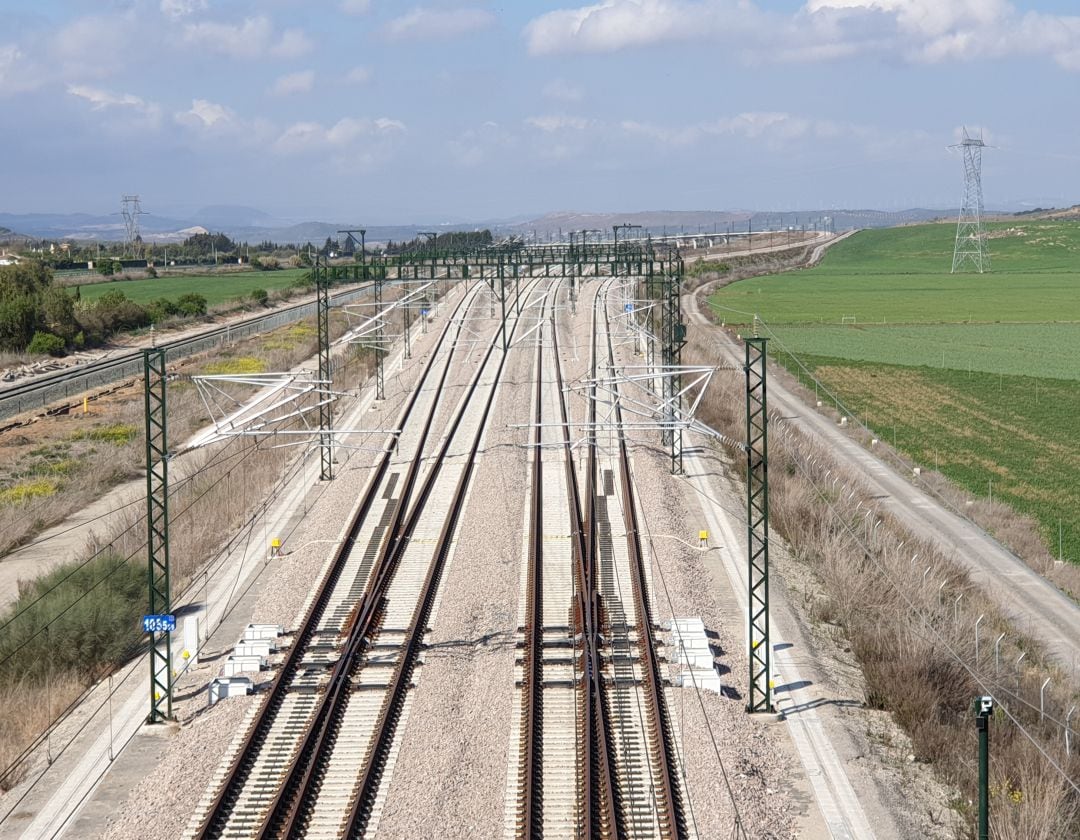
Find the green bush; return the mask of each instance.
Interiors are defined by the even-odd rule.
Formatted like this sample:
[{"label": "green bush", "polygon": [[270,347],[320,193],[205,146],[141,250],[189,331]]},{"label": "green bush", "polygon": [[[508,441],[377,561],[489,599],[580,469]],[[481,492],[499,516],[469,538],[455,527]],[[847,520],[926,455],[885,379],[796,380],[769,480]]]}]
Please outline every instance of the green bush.
[{"label": "green bush", "polygon": [[205,297],[196,293],[187,293],[179,297],[176,304],[178,312],[183,315],[191,317],[205,315],[207,311],[207,301]]},{"label": "green bush", "polygon": [[32,582],[20,584],[19,599],[6,611],[0,623],[21,612],[0,634],[0,680],[11,683],[22,679],[40,684],[49,671],[73,670],[92,680],[125,659],[140,641],[139,620],[145,600],[145,569],[114,555],[104,555],[79,568],[74,564],[64,564]]},{"label": "green bush", "polygon": [[60,356],[64,355],[65,347],[65,340],[59,336],[48,332],[36,331],[26,350],[32,354],[47,354],[55,356]]},{"label": "green bush", "polygon": [[257,288],[250,291],[249,296],[252,301],[261,306],[266,306],[269,298],[268,292],[265,289]]},{"label": "green bush", "polygon": [[179,309],[176,303],[166,298],[161,298],[153,301],[146,305],[147,312],[152,322],[156,324],[164,321],[168,318],[179,314]]},{"label": "green bush", "polygon": [[[146,309],[133,301],[127,299],[123,292],[116,290],[111,290],[98,297],[93,309],[100,318],[100,327],[106,334],[118,331],[132,329],[149,325],[150,317]],[[79,326],[85,326],[82,320]]]}]

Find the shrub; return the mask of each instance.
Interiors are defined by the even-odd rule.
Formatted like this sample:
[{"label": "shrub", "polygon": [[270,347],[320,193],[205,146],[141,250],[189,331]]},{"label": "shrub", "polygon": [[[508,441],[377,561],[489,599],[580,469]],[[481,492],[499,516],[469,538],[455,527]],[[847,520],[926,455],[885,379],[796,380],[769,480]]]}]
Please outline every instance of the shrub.
[{"label": "shrub", "polygon": [[[110,290],[99,297],[93,309],[100,318],[100,328],[106,333],[146,326],[151,322],[147,310],[138,304],[126,298],[125,294],[118,290]],[[80,326],[86,326],[80,320]]]},{"label": "shrub", "polygon": [[160,323],[168,318],[179,314],[179,310],[177,304],[166,298],[159,298],[146,305],[147,312],[150,318],[153,323]]},{"label": "shrub", "polygon": [[59,484],[54,480],[48,479],[33,479],[20,482],[12,486],[0,490],[0,504],[11,505],[18,505],[37,498],[45,498],[53,495],[57,492]]},{"label": "shrub", "polygon": [[[8,615],[22,612],[0,636],[0,682],[15,679],[42,682],[47,673],[70,669],[92,678],[103,673],[130,653],[139,640],[138,620],[145,598],[145,569],[114,555],[104,555],[79,568],[74,564],[64,564],[30,583],[21,584],[19,596]],[[48,622],[48,632],[41,632]]]},{"label": "shrub", "polygon": [[269,297],[268,293],[265,289],[259,288],[255,288],[249,294],[251,300],[257,304],[263,306],[267,305]]},{"label": "shrub", "polygon": [[186,293],[178,298],[176,306],[179,313],[186,316],[192,317],[205,315],[207,311],[207,301],[205,297],[196,293]]},{"label": "shrub", "polygon": [[65,347],[65,340],[59,336],[48,332],[36,331],[27,348],[28,352],[34,354],[47,354],[55,356],[60,356],[64,355]]}]

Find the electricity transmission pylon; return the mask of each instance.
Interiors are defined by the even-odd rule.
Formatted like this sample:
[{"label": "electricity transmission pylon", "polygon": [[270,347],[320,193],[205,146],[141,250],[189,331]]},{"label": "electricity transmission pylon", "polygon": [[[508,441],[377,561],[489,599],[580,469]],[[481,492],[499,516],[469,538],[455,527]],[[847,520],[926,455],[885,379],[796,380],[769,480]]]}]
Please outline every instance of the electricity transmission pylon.
[{"label": "electricity transmission pylon", "polygon": [[121,214],[123,218],[125,227],[125,254],[136,256],[136,248],[141,242],[138,217],[147,213],[141,207],[139,195],[123,195]]},{"label": "electricity transmission pylon", "polygon": [[985,146],[980,132],[978,136],[972,136],[965,127],[963,131],[963,141],[949,148],[962,150],[965,180],[964,194],[958,220],[951,273],[956,273],[969,263],[979,273],[990,272],[990,255],[982,225],[983,199],[981,176],[982,151]]}]

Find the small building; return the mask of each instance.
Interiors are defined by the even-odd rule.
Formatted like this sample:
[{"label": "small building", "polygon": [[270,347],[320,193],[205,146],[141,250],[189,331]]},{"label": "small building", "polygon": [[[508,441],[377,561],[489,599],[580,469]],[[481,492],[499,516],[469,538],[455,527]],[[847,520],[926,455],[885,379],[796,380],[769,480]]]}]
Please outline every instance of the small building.
[{"label": "small building", "polygon": [[4,252],[6,253],[0,253],[0,266],[15,265],[21,262],[22,258],[18,255]]}]

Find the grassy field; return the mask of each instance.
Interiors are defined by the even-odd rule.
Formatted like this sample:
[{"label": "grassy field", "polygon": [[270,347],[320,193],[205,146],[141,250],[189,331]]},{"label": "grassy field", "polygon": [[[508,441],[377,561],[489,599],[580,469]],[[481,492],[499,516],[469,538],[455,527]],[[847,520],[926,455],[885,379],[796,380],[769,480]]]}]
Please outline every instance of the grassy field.
[{"label": "grassy field", "polygon": [[[1057,554],[1060,522],[1063,557],[1080,562],[1080,440],[1080,388],[1071,380],[998,375],[937,368],[884,365],[799,353],[799,358],[829,390],[841,396],[848,409],[884,440],[922,464],[935,467],[975,495],[1003,501],[1038,520],[1047,545]],[[795,369],[790,360],[781,352],[773,357]]]},{"label": "grassy field", "polygon": [[950,274],[955,227],[949,223],[864,231],[830,249],[820,265],[811,269],[742,281],[718,291],[710,301],[728,323],[747,323],[755,313],[771,324],[855,324],[869,326],[905,324],[998,323],[1080,323],[1080,225],[1068,222],[1021,222],[991,225],[991,274]]},{"label": "grassy field", "polygon": [[80,294],[84,299],[94,300],[110,290],[121,290],[127,298],[138,303],[146,303],[163,297],[174,301],[185,293],[200,293],[211,306],[247,296],[252,290],[259,288],[269,291],[290,286],[297,279],[307,273],[308,269],[287,269],[283,270],[260,272],[256,271],[156,278],[91,284],[80,287]]},{"label": "grassy field", "polygon": [[773,336],[771,355],[794,371],[799,367],[784,351],[792,353],[880,437],[922,464],[935,468],[976,495],[1006,502],[1037,519],[1048,547],[1057,555],[1060,522],[1064,557],[1080,562],[1080,369],[1080,223],[1056,221],[1021,221],[990,224],[991,274],[949,274],[955,226],[940,224],[860,232],[832,249],[817,268],[741,281],[717,291],[709,302],[727,324],[744,325],[757,313],[767,325],[763,334]]}]

